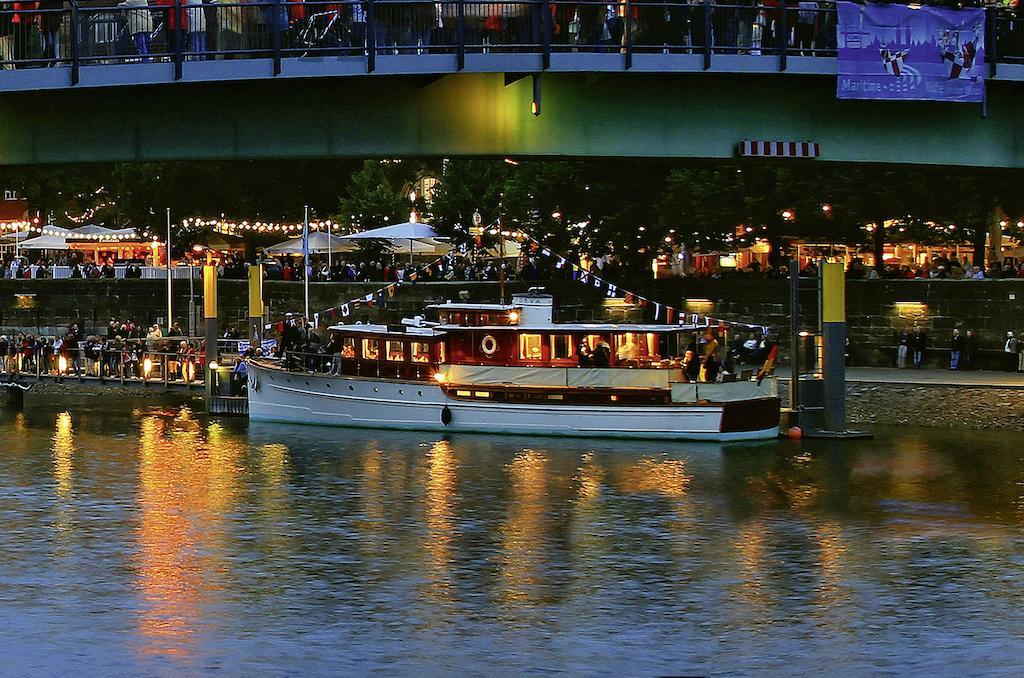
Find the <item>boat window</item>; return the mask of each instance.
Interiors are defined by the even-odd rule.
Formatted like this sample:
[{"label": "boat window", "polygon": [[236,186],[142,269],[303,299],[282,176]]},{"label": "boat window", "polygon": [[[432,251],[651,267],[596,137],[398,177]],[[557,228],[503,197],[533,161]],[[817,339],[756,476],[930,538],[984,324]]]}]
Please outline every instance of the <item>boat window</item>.
[{"label": "boat window", "polygon": [[520,334],[520,345],[519,358],[526,360],[540,360],[542,357],[542,350],[541,346],[542,338],[540,334]]},{"label": "boat window", "polygon": [[379,339],[374,339],[364,338],[362,341],[362,358],[369,360],[377,360],[379,355]]},{"label": "boat window", "polygon": [[340,354],[342,358],[356,358],[356,337],[343,337],[342,342],[341,352]]},{"label": "boat window", "polygon": [[550,357],[553,359],[565,359],[572,358],[574,348],[571,335],[550,335]]},{"label": "boat window", "polygon": [[396,362],[400,362],[404,360],[404,346],[402,341],[392,340],[388,340],[386,343],[386,355],[388,361]]},{"label": "boat window", "polygon": [[429,343],[425,342],[419,342],[415,341],[411,343],[411,348],[412,362],[419,363],[430,363],[430,350]]}]

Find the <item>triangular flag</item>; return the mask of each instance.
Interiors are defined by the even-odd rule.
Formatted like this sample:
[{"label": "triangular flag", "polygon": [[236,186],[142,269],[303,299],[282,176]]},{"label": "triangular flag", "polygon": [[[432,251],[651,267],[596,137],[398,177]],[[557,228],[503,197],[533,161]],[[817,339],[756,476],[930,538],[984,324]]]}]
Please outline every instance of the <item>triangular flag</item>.
[{"label": "triangular flag", "polygon": [[412,272],[408,277],[409,282],[415,282],[418,276],[417,272]]},{"label": "triangular flag", "polygon": [[314,329],[318,329],[319,327],[320,315],[319,313],[314,313],[313,316],[314,324],[313,322],[314,328]]},{"label": "triangular flag", "polygon": [[387,292],[389,297],[394,297],[396,292],[396,288],[397,286],[396,284],[392,284],[387,287]]},{"label": "triangular flag", "polygon": [[341,306],[341,312],[343,317],[348,317],[350,314],[350,309],[349,304],[346,303]]},{"label": "triangular flag", "polygon": [[374,293],[368,293],[363,299],[364,302],[369,303],[373,303]]},{"label": "triangular flag", "polygon": [[579,281],[584,284],[590,283],[589,282],[589,275],[586,271],[582,271],[579,277]]}]

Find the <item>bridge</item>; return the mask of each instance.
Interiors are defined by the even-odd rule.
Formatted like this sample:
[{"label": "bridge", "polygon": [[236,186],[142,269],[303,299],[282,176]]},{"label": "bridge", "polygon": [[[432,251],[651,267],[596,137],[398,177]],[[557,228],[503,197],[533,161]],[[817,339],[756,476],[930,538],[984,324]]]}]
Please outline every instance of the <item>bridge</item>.
[{"label": "bridge", "polygon": [[[84,2],[59,10],[34,11],[41,25],[59,26],[51,46],[37,53],[23,47],[38,36],[22,36],[0,75],[0,164],[315,157],[444,156],[733,158],[742,139],[817,141],[822,161],[1024,168],[1024,122],[1018,112],[1024,78],[1024,31],[1008,31],[1009,17],[992,10],[988,20],[988,92],[984,106],[924,102],[840,101],[835,98],[835,10],[816,9],[813,38],[792,29],[800,13],[767,6],[692,5],[687,3],[505,2],[262,2],[189,7],[176,0],[167,8],[96,7]],[[190,19],[207,27],[202,45],[182,27]],[[35,30],[34,24],[20,21],[15,31]]]}]

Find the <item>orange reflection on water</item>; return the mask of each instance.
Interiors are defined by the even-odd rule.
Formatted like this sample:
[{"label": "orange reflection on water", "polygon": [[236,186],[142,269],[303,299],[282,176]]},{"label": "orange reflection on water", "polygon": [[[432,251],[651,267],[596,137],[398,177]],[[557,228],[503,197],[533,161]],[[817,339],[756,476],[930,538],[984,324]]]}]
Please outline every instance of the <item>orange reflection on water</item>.
[{"label": "orange reflection on water", "polygon": [[442,440],[435,443],[426,455],[427,471],[424,501],[428,536],[423,546],[428,557],[429,593],[444,602],[451,598],[451,564],[455,528],[453,519],[455,490],[457,481],[455,457],[450,442]]},{"label": "orange reflection on water", "polygon": [[548,459],[543,453],[532,450],[522,450],[506,467],[511,482],[508,515],[500,531],[502,551],[499,570],[504,581],[500,597],[507,603],[518,604],[528,601],[546,578],[542,570],[545,557],[546,529],[545,517],[548,507],[547,480]]},{"label": "orange reflection on water", "polygon": [[601,495],[604,472],[597,462],[594,452],[586,452],[582,457],[581,462],[574,479],[577,485],[577,496],[581,503],[589,503],[597,500]]},{"label": "orange reflection on water", "polygon": [[632,493],[657,493],[667,497],[679,499],[687,495],[692,478],[686,467],[685,461],[676,459],[661,459],[643,458],[635,464],[618,469],[617,484],[622,491]]},{"label": "orange reflection on water", "polygon": [[59,499],[67,501],[71,496],[73,473],[74,436],[72,417],[70,413],[65,411],[59,414],[56,419],[52,451],[54,470],[54,476],[56,483],[56,492]]},{"label": "orange reflection on water", "polygon": [[735,559],[739,569],[739,584],[734,589],[742,604],[743,614],[750,614],[750,619],[763,623],[767,623],[770,595],[764,578],[766,574],[766,547],[765,543],[767,526],[764,520],[759,518],[742,523],[733,543]]},{"label": "orange reflection on water", "polygon": [[157,416],[145,416],[140,423],[138,560],[135,564],[143,603],[139,619],[140,633],[149,642],[142,648],[145,653],[190,657],[192,637],[204,621],[203,605],[219,587],[224,568],[220,547],[223,537],[223,514],[231,509],[236,496],[238,465],[242,446],[215,424],[210,426],[204,437],[201,427],[186,408],[173,421]]},{"label": "orange reflection on water", "polygon": [[[848,601],[850,596],[846,588],[843,570],[844,561],[847,550],[847,544],[842,534],[841,526],[837,521],[827,520],[818,525],[815,534],[815,540],[818,550],[819,575],[822,580],[815,590],[814,603],[822,608],[830,608]],[[836,623],[842,623],[842,615],[837,615],[830,612],[824,616]]]},{"label": "orange reflection on water", "polygon": [[72,529],[72,518],[74,510],[72,500],[73,480],[74,434],[72,417],[70,413],[65,411],[59,414],[56,419],[52,445],[53,471],[56,495],[55,518],[55,527],[58,535],[62,537],[69,535]]}]

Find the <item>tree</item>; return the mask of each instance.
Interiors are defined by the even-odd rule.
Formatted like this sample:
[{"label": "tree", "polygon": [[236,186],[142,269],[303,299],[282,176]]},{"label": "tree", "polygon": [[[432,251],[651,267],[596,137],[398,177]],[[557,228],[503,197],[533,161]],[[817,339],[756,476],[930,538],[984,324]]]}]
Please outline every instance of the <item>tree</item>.
[{"label": "tree", "polygon": [[338,213],[331,218],[338,223],[349,224],[357,230],[369,230],[389,224],[408,220],[410,212],[424,207],[424,197],[417,195],[415,201],[410,201],[410,192],[421,168],[415,163],[397,160],[386,160],[380,161],[368,160],[352,175],[344,195],[338,203]]}]

